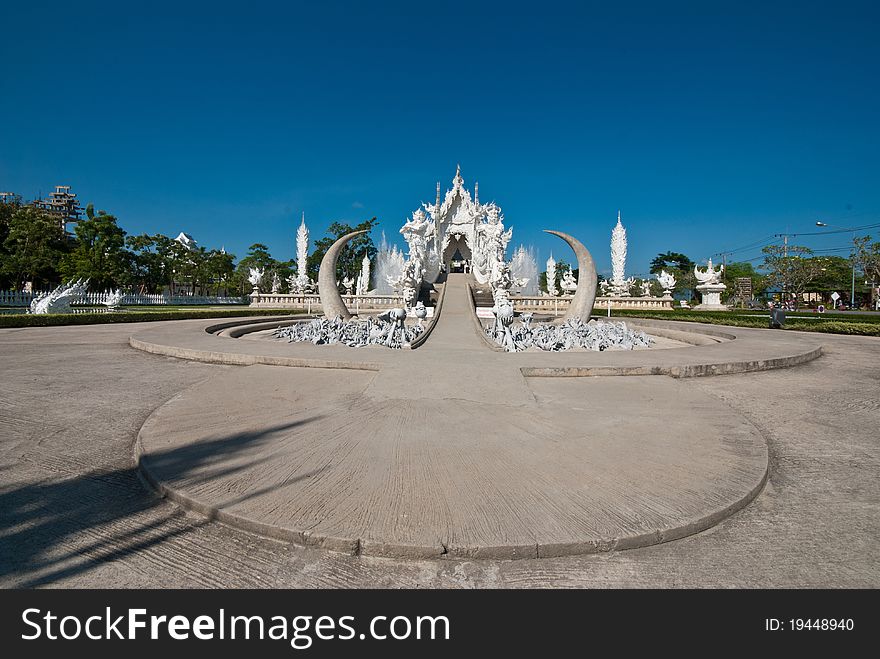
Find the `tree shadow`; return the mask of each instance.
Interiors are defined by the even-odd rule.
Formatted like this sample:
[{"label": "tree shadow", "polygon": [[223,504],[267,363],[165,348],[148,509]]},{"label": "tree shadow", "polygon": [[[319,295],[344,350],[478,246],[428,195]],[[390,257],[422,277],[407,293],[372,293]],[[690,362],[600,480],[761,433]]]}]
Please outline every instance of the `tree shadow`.
[{"label": "tree shadow", "polygon": [[[0,489],[0,580],[16,587],[32,588],[88,572],[102,564],[137,554],[177,536],[188,534],[211,521],[207,518],[197,522],[187,518],[179,508],[161,508],[162,500],[144,487],[136,466],[117,470],[97,470],[67,479]],[[163,478],[177,480],[199,472],[199,481],[250,468],[263,459],[247,459],[247,453],[271,440],[273,434],[308,424],[321,418],[316,416],[260,429],[198,442],[148,455],[150,468],[159,467]],[[212,463],[239,457],[241,462],[233,467],[204,470]],[[227,502],[227,506],[264,493],[273,488],[262,488]],[[283,486],[308,478],[313,472],[288,480]]]}]

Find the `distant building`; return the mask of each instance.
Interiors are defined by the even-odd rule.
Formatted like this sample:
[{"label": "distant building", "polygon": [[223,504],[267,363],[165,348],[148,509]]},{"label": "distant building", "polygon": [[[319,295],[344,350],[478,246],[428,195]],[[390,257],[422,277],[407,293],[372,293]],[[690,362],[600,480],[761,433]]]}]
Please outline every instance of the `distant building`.
[{"label": "distant building", "polygon": [[67,224],[80,221],[81,217],[82,209],[75,193],[70,192],[72,186],[59,186],[55,186],[55,191],[46,198],[33,201],[31,206],[57,216],[61,227],[63,231],[67,232]]},{"label": "distant building", "polygon": [[196,249],[197,245],[197,241],[190,235],[184,232],[180,232],[178,236],[174,239],[179,243],[185,247],[190,250]]}]

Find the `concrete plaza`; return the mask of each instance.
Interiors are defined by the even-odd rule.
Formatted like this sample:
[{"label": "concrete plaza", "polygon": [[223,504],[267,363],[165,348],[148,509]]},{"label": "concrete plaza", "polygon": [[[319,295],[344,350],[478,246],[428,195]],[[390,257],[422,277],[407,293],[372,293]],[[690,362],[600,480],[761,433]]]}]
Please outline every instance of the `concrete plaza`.
[{"label": "concrete plaza", "polygon": [[[786,586],[877,587],[880,582],[880,486],[877,482],[880,339],[753,330],[739,332],[727,349],[774,344],[777,355],[821,346],[823,356],[788,368],[714,376],[523,377],[529,367],[580,368],[597,356],[603,369],[627,366],[632,356],[499,354],[461,334],[455,303],[447,300],[447,322],[416,352],[354,350],[355,359],[375,369],[223,365],[221,345],[231,354],[296,354],[300,347],[205,334],[206,321],[0,330],[4,388],[0,397],[0,585],[88,587],[782,587]],[[152,354],[131,347],[129,338],[205,352],[204,361]],[[700,350],[655,350],[655,359],[700,365]],[[146,475],[178,497],[160,498],[143,482]],[[671,536],[646,539],[650,529],[668,524]],[[687,524],[730,506],[734,508],[690,529]],[[266,534],[258,521],[292,532]],[[605,538],[620,540],[618,547],[589,545]],[[495,363],[503,378],[480,376]],[[601,489],[578,489],[584,480],[603,483]],[[146,471],[139,470],[135,454],[145,457]],[[426,450],[443,440],[445,451]],[[320,359],[337,359],[332,347]],[[616,474],[615,463],[632,467]],[[443,393],[432,395],[432,380]]]}]

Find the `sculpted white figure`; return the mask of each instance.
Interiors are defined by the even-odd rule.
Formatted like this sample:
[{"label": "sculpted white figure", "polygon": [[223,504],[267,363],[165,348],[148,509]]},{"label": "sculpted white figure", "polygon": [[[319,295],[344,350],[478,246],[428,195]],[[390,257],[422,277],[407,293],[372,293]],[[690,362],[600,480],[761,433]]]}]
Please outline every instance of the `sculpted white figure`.
[{"label": "sculpted white figure", "polygon": [[717,271],[709,258],[706,270],[701,272],[695,264],[694,271],[695,278],[700,282],[695,288],[701,294],[702,300],[701,304],[693,308],[697,310],[726,310],[727,306],[722,304],[721,299],[721,294],[726,290],[726,286],[721,280],[724,270],[723,265]]},{"label": "sculpted white figure", "polygon": [[58,286],[51,292],[42,294],[30,302],[30,313],[35,314],[62,313],[72,313],[71,303],[78,301],[87,291],[88,280],[79,279]]},{"label": "sculpted white figure", "polygon": [[249,283],[253,286],[253,294],[259,294],[259,286],[263,278],[264,274],[264,269],[252,267],[253,268],[249,268],[249,274],[248,279]]},{"label": "sculpted white figure", "polygon": [[546,263],[546,272],[547,294],[550,296],[556,296],[560,293],[556,287],[556,268],[557,264],[551,253],[551,254]]},{"label": "sculpted white figure", "polygon": [[561,287],[567,294],[573,294],[577,288],[577,280],[574,275],[572,269],[568,268],[561,280]]},{"label": "sculpted white figure", "polygon": [[662,269],[661,274],[657,275],[657,280],[664,289],[664,296],[671,297],[673,288],[675,287],[676,281],[675,277],[669,273]]},{"label": "sculpted white figure", "polygon": [[640,286],[642,290],[642,297],[651,297],[651,282],[647,280],[641,282]]},{"label": "sculpted white figure", "polygon": [[114,291],[110,291],[106,299],[103,304],[110,309],[117,309],[120,305],[124,296],[124,295],[121,289],[117,289]]},{"label": "sculpted white figure", "polygon": [[272,294],[276,294],[280,292],[281,285],[281,281],[279,276],[277,272],[274,272],[273,275],[271,290]]},{"label": "sculpted white figure", "polygon": [[370,280],[370,260],[366,253],[362,261],[362,268],[357,280],[356,295],[365,295],[368,293]]},{"label": "sculpted white figure", "polygon": [[345,289],[346,295],[351,295],[355,282],[353,278],[347,276],[343,279],[342,284]]},{"label": "sculpted white figure", "polygon": [[694,266],[694,275],[700,284],[721,284],[721,279],[724,269],[723,265],[716,271],[714,267],[711,258],[708,258],[707,267],[705,271],[699,271],[697,265]]}]

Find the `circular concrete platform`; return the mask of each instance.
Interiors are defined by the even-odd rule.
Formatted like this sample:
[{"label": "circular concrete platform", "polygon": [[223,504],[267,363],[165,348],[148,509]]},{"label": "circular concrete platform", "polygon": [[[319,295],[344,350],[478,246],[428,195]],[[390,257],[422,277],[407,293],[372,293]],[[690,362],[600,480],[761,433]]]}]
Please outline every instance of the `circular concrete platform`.
[{"label": "circular concrete platform", "polygon": [[606,378],[525,378],[515,369],[480,382],[480,371],[460,368],[461,386],[454,387],[455,369],[406,374],[390,367],[377,372],[258,366],[219,371],[216,376],[189,389],[154,412],[140,431],[137,447],[140,469],[159,491],[192,510],[252,532],[354,554],[407,557],[529,558],[585,553],[652,545],[704,530],[747,504],[760,491],[768,473],[767,445],[755,428],[719,401],[706,396],[687,381],[652,377]]}]

